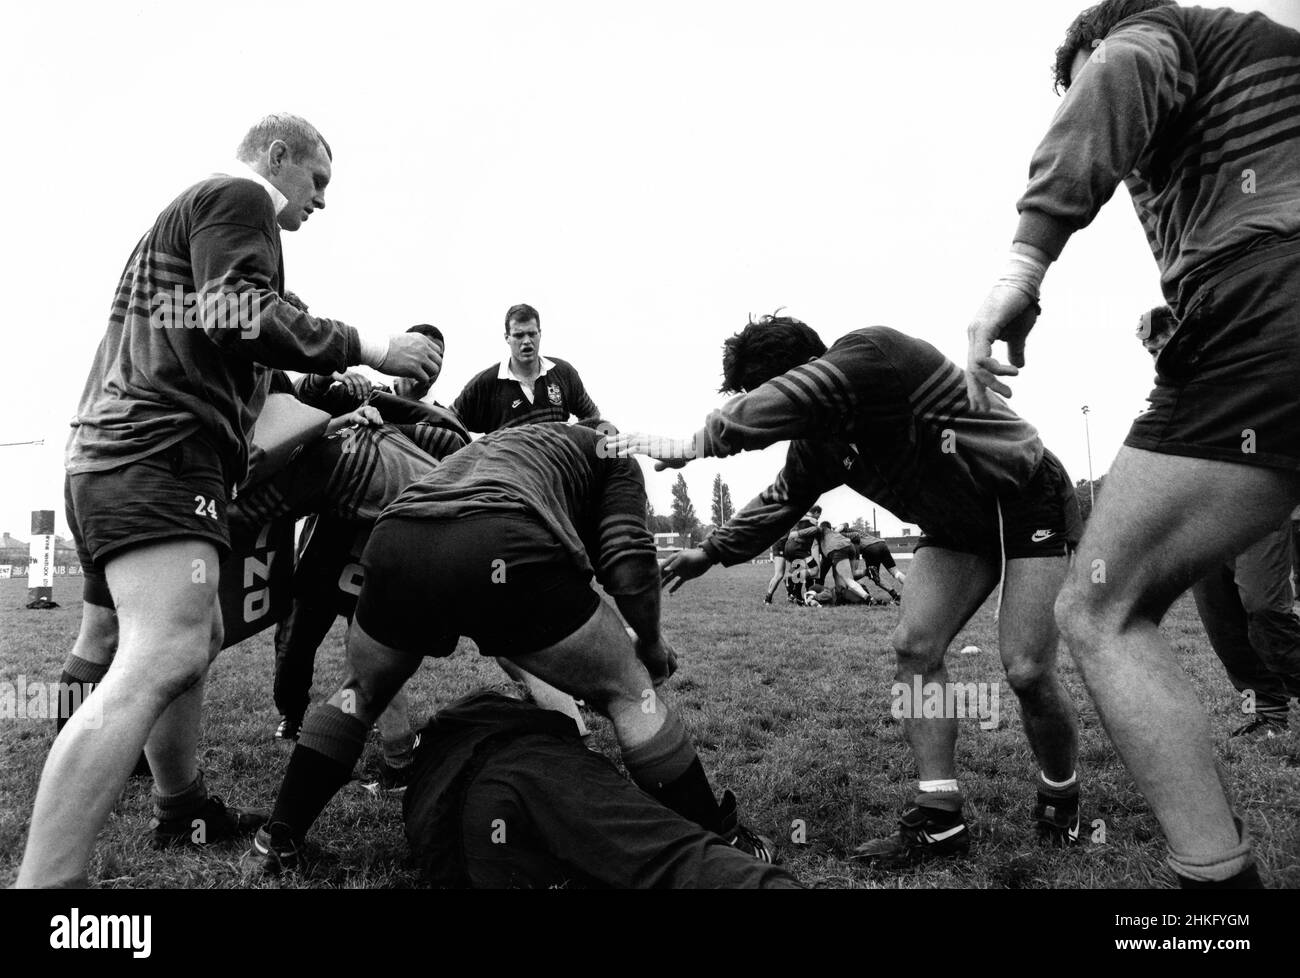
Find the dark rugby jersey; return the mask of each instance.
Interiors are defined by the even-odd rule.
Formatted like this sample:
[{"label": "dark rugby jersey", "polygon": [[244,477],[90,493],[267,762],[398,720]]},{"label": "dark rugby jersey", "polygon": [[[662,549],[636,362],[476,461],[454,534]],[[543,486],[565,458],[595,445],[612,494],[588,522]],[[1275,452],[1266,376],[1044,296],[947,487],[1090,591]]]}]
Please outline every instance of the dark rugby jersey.
[{"label": "dark rugby jersey", "polygon": [[244,479],[252,425],[265,400],[270,373],[262,365],[309,372],[332,372],[362,360],[357,330],[340,322],[310,316],[282,297],[284,275],[280,233],[273,205],[265,189],[252,179],[219,175],[193,185],[172,201],[138,242],[120,278],[105,334],[98,348],[73,421],[65,459],[68,473],[105,470],[150,456],[202,429],[210,436],[231,484]]},{"label": "dark rugby jersey", "polygon": [[594,574],[610,595],[636,593],[658,584],[659,576],[654,540],[645,525],[646,499],[641,471],[633,459],[603,458],[596,448],[603,436],[590,428],[551,422],[506,428],[487,435],[454,454],[431,473],[405,489],[380,517],[409,519],[454,518],[474,514],[521,513],[537,517],[570,554],[578,568]]},{"label": "dark rugby jersey", "polygon": [[997,498],[1021,492],[1040,462],[1044,448],[1035,428],[1015,414],[995,393],[988,413],[975,413],[968,408],[963,372],[929,343],[877,325],[841,337],[823,357],[794,369],[731,401],[710,415],[694,444],[701,455],[719,457],[792,439],[784,467],[772,485],[702,543],[712,558],[731,565],[751,558],[796,522],[822,494],[845,484],[927,532],[943,531],[963,540],[997,525]]},{"label": "dark rugby jersey", "polygon": [[565,422],[573,415],[582,420],[599,418],[599,410],[588,394],[575,368],[566,361],[556,358],[542,358],[551,365],[534,382],[533,399],[530,403],[517,380],[502,375],[505,371],[503,364],[497,364],[484,370],[470,380],[452,405],[453,409],[470,431],[488,433],[507,427],[553,421]]},{"label": "dark rugby jersey", "polygon": [[1056,258],[1070,232],[1089,225],[1121,180],[1125,183],[1160,269],[1166,300],[1175,305],[1183,277],[1201,280],[1259,242],[1300,234],[1300,34],[1258,13],[1166,5],[1122,20],[1104,39],[1091,63],[1079,71],[1031,162],[1029,184],[1018,205],[1022,218],[1014,240],[1034,244]]},{"label": "dark rugby jersey", "polygon": [[[348,521],[373,522],[409,483],[432,471],[437,462],[465,446],[469,436],[450,412],[434,413],[425,405],[392,398],[397,403],[423,409],[417,416],[430,419],[416,424],[386,424],[378,427],[350,426],[305,446],[284,469],[262,482],[241,487],[229,510],[232,522],[259,526],[285,515],[301,516],[323,514]],[[294,392],[294,385],[282,371],[272,371],[270,385],[272,392]],[[435,423],[442,417],[445,427]]]},{"label": "dark rugby jersey", "polygon": [[783,556],[788,560],[806,560],[811,556],[812,548],[812,536],[800,536],[797,532],[814,526],[811,520],[801,519],[794,526],[784,540]]}]

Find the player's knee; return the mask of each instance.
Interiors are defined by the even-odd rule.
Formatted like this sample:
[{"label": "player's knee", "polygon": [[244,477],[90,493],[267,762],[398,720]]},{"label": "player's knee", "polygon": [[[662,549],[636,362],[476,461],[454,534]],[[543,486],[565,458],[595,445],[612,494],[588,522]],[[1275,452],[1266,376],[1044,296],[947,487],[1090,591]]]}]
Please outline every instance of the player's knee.
[{"label": "player's knee", "polygon": [[119,640],[119,633],[116,616],[112,614],[83,614],[83,619],[73,651],[76,656],[87,661],[100,664],[109,664],[116,653]]},{"label": "player's knee", "polygon": [[1098,647],[1106,631],[1106,623],[1109,617],[1103,594],[1098,593],[1097,585],[1070,579],[1058,594],[1054,607],[1055,619],[1061,635],[1075,655],[1085,655]]},{"label": "player's knee", "polygon": [[1016,657],[1007,663],[1005,670],[1006,678],[1014,693],[1021,696],[1035,692],[1045,682],[1049,681],[1051,673],[1050,667],[1029,657]]},{"label": "player's knee", "polygon": [[899,674],[926,674],[939,668],[942,664],[945,648],[935,636],[922,629],[900,623],[893,632],[891,639],[897,661]]}]

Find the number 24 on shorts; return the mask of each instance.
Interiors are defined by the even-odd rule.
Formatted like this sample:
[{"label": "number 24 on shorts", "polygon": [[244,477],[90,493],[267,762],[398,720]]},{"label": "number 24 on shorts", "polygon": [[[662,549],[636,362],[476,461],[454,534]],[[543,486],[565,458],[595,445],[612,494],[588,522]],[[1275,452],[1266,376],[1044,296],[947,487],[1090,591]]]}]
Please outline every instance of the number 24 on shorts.
[{"label": "number 24 on shorts", "polygon": [[203,516],[207,516],[213,519],[219,519],[215,499],[210,500],[201,494],[194,497],[196,504],[195,514]]}]

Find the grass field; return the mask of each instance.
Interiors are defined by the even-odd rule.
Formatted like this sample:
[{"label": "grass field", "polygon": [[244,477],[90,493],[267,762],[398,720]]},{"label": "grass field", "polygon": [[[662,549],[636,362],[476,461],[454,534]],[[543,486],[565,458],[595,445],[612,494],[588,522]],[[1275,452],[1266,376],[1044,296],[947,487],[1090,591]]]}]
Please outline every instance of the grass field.
[{"label": "grass field", "polygon": [[[971,859],[892,876],[852,867],[842,855],[865,839],[888,832],[914,787],[915,771],[889,707],[892,666],[887,639],[897,617],[894,607],[805,609],[759,603],[768,565],[717,569],[665,600],[663,620],[679,656],[680,670],[664,691],[679,706],[716,785],[736,791],[746,820],[778,841],[788,839],[797,819],[806,827],[807,844],[783,846],[786,863],[807,885],[831,888],[904,887],[1116,888],[1172,886],[1159,827],[1105,737],[1074,664],[1064,655],[1060,670],[1080,714],[1085,821],[1103,820],[1106,841],[1068,852],[1043,851],[1034,844],[1028,820],[1034,770],[1010,687],[1001,686],[999,728],[985,731],[974,718],[962,722],[958,766],[976,836]],[[408,887],[420,885],[406,856],[399,799],[371,797],[356,781],[344,788],[318,823],[313,837],[331,853],[308,874],[280,883],[242,877],[235,845],[202,855],[155,853],[142,842],[149,818],[149,783],[136,779],[127,787],[97,846],[91,877],[107,887],[233,887],[237,886]],[[1240,721],[1236,699],[1187,599],[1182,599],[1164,624],[1208,708],[1223,770],[1251,827],[1267,885],[1300,888],[1300,722],[1282,739],[1240,744],[1225,737]],[[271,701],[272,650],[269,631],[221,655],[209,676],[201,760],[214,792],[237,804],[269,807],[290,751],[271,736],[277,717]],[[59,578],[54,595],[63,608],[48,612],[25,611],[25,581],[0,580],[0,683],[55,681],[77,631],[80,611],[79,578]],[[0,885],[10,885],[16,874],[36,786],[53,734],[52,721],[4,718],[0,723]],[[425,664],[413,682],[413,700],[417,717],[483,683],[498,683],[500,672],[465,642],[454,658]],[[1001,679],[990,603],[955,641],[949,667],[954,681],[995,682]],[[317,657],[316,694],[328,693],[340,679],[344,632],[340,622]],[[609,723],[591,716],[597,744],[613,757],[617,754]],[[979,655],[957,655],[967,643],[981,647]],[[372,742],[361,765],[378,753]]]}]

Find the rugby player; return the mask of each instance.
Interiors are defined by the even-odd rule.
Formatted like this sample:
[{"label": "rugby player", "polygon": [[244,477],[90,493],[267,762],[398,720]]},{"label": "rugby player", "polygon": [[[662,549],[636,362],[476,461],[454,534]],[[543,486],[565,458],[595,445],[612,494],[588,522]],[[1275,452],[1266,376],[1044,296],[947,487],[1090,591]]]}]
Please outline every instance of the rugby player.
[{"label": "rugby player", "polygon": [[[599,434],[589,428],[552,422],[517,426],[494,432],[466,447],[398,496],[379,519],[363,554],[364,581],[349,638],[346,679],[328,701],[309,711],[267,826],[258,831],[249,861],[271,872],[298,864],[303,837],[330,799],[348,779],[369,726],[426,655],[449,656],[463,634],[474,641],[482,654],[504,657],[565,692],[586,701],[612,721],[627,770],[637,784],[668,807],[764,861],[773,862],[772,845],[738,824],[735,797],[727,791],[719,804],[679,715],[659,695],[655,687],[675,669],[675,657],[659,627],[659,572],[652,538],[645,525],[646,501],[641,470],[632,460],[598,456]],[[593,575],[618,606],[618,613],[589,586]],[[630,639],[618,615],[622,613],[637,637]]]},{"label": "rugby player", "polygon": [[482,690],[442,708],[421,732],[412,779],[403,804],[407,838],[428,884],[441,887],[504,888],[797,888],[797,883],[784,869],[749,857],[710,831],[668,809],[624,778],[607,758],[584,748],[574,728],[550,711],[493,690]]},{"label": "rugby player", "polygon": [[[155,779],[155,840],[204,845],[246,833],[262,821],[209,795],[196,759],[204,676],[223,640],[217,593],[220,559],[229,547],[226,507],[231,488],[245,477],[249,432],[268,391],[271,367],[326,373],[363,363],[390,374],[427,379],[439,370],[433,344],[418,334],[399,334],[386,342],[363,339],[352,326],[302,313],[282,298],[284,279],[280,232],[297,230],[323,203],[333,155],[319,132],[299,117],[269,116],[246,133],[233,166],[188,188],[166,207],[138,243],[122,273],[104,338],[98,348],[77,411],[67,451],[67,515],[84,571],[88,614],[117,615],[118,654],[91,696],[99,699],[96,709],[74,713],[54,742],[36,795],[18,887],[84,886],[93,843],[144,747]],[[98,728],[87,717],[103,717]]]},{"label": "rugby player", "polygon": [[765,592],[764,603],[771,604],[773,595],[780,584],[786,577],[786,563],[784,552],[788,537],[781,537],[772,545],[771,552],[773,567],[773,575],[769,581]]},{"label": "rugby player", "polygon": [[[829,350],[810,327],[791,317],[764,317],[725,342],[723,362],[724,392],[744,392],[710,415],[698,435],[677,441],[636,434],[616,435],[605,447],[610,454],[651,453],[664,465],[678,466],[695,456],[721,457],[791,439],[784,467],[772,485],[697,548],[676,554],[663,568],[664,583],[676,588],[717,564],[741,563],[789,526],[822,494],[845,484],[922,529],[893,638],[899,683],[945,683],[948,645],[1001,582],[999,642],[1003,666],[1020,703],[1027,738],[1039,765],[1033,819],[1039,836],[1058,844],[1077,843],[1080,829],[1076,720],[1072,705],[1055,672],[1058,632],[1049,613],[1081,525],[1072,484],[1059,462],[1044,447],[1035,429],[997,399],[989,411],[976,414],[966,408],[962,371],[929,344],[883,326],[859,329],[842,336]],[[956,718],[905,718],[903,730],[919,768],[920,788],[894,835],[864,844],[856,856],[890,868],[967,852],[971,843],[955,766]]]},{"label": "rugby player", "polygon": [[869,578],[876,586],[887,593],[896,605],[901,603],[901,596],[896,589],[883,584],[880,575],[880,568],[884,567],[899,584],[905,583],[906,576],[898,567],[888,546],[884,541],[869,533],[856,531],[851,531],[846,524],[840,529],[849,539],[855,551],[854,571],[855,579]]},{"label": "rugby player", "polygon": [[[1300,133],[1294,103],[1300,80],[1300,34],[1256,13],[1179,6],[1167,0],[1108,0],[1076,16],[1055,56],[1055,78],[1065,97],[1031,160],[1029,185],[1017,205],[1021,217],[1004,270],[968,326],[968,397],[982,413],[1024,364],[1026,339],[1039,314],[1039,285],[1073,233],[1089,225],[1123,181],[1160,269],[1162,291],[1180,326],[1159,356],[1150,409],[1137,418],[1111,469],[1056,613],[1115,747],[1162,825],[1179,884],[1185,886],[1260,886],[1247,828],[1235,813],[1217,771],[1205,713],[1158,624],[1169,605],[1194,582],[1283,522],[1300,495],[1300,171]],[[1010,365],[993,358],[996,341],[1007,342]]]},{"label": "rugby player", "polygon": [[511,306],[505,316],[505,337],[511,352],[506,359],[487,368],[470,380],[451,406],[470,431],[489,433],[504,427],[550,421],[566,421],[571,417],[586,420],[599,418],[599,410],[588,394],[575,368],[565,360],[545,358],[540,353],[541,337],[540,314],[529,304]]}]

